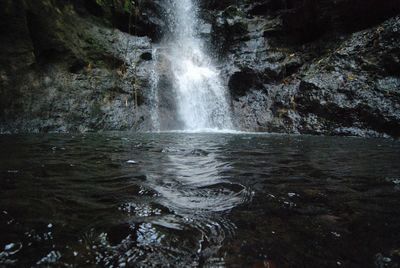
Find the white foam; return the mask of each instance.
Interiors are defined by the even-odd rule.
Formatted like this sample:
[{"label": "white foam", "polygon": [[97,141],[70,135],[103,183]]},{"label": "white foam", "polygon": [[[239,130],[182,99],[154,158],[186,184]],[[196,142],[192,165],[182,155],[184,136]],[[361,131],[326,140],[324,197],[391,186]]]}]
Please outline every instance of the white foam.
[{"label": "white foam", "polygon": [[176,102],[178,115],[180,119],[184,124],[183,129],[189,133],[212,132],[218,132],[222,133],[231,132],[223,129],[233,129],[228,101],[228,95],[219,75],[219,71],[215,67],[204,49],[203,43],[196,30],[199,20],[197,16],[197,8],[194,0],[172,0],[171,13],[173,14],[171,23],[172,27],[172,34],[166,46],[171,47],[169,58],[171,63],[171,70],[173,74],[173,82],[176,92]]}]

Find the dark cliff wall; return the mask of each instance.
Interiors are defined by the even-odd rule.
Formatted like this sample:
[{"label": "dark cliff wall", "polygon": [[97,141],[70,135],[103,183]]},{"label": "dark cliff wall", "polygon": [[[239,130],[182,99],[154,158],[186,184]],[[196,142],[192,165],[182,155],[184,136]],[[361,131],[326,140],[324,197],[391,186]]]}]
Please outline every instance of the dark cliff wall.
[{"label": "dark cliff wall", "polygon": [[203,7],[209,11],[204,13],[204,18],[213,25],[212,38],[214,51],[220,57],[227,83],[232,95],[232,105],[237,125],[243,129],[296,133],[326,134],[333,135],[389,136],[398,137],[400,133],[399,99],[400,95],[400,35],[399,26],[400,1],[365,1],[350,0],[328,1],[299,0],[227,1],[203,1]]},{"label": "dark cliff wall", "polygon": [[[231,104],[236,126],[244,130],[340,135],[381,136],[400,137],[400,4],[398,0],[381,1],[377,0],[256,0],[201,0],[200,13],[203,20],[199,26],[210,31],[201,31],[220,67],[221,73],[232,97]],[[94,0],[74,1],[55,0],[23,1],[0,1],[0,132],[47,132],[148,129],[150,104],[147,97],[151,81],[152,43],[161,39],[166,23],[162,13],[164,1],[141,1],[134,8],[134,19],[118,5],[112,8],[99,6]]]},{"label": "dark cliff wall", "polygon": [[[113,28],[110,12],[98,6],[87,6],[87,1],[57,1],[45,0],[37,1],[5,0],[0,2],[0,33],[1,37],[0,50],[0,132],[53,132],[130,129],[139,127],[139,122],[143,121],[144,107],[137,107],[143,99],[142,95],[148,85],[148,74],[144,73],[151,60],[151,40],[147,37],[135,37]],[[96,8],[105,15],[97,17],[93,15]]]}]

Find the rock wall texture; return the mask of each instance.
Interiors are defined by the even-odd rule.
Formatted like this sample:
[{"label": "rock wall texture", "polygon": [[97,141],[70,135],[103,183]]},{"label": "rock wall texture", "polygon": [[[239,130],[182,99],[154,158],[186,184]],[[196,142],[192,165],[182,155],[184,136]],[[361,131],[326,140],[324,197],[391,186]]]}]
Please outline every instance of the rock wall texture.
[{"label": "rock wall texture", "polygon": [[100,18],[91,15],[84,6],[73,5],[67,1],[12,1],[5,0],[0,3],[1,20],[0,31],[2,41],[0,45],[0,132],[52,132],[108,130],[122,130],[139,128],[140,122],[144,121],[142,114],[146,114],[143,94],[149,86],[151,58],[152,47],[150,38],[133,36],[113,28],[113,25]]},{"label": "rock wall texture", "polygon": [[205,17],[213,26],[212,39],[215,53],[220,56],[226,80],[231,93],[234,117],[239,128],[273,132],[342,135],[375,136],[400,137],[400,18],[395,16],[400,13],[400,3],[396,1],[305,1],[291,1],[268,0],[264,1],[205,1],[204,6],[207,10]]},{"label": "rock wall texture", "polygon": [[[200,31],[216,59],[231,96],[231,105],[236,127],[242,130],[314,134],[400,137],[400,4],[398,0],[319,0],[200,0]],[[135,20],[121,9],[100,7],[94,0],[77,1],[49,0],[33,1],[5,0],[0,2],[0,132],[50,132],[116,130],[146,130],[151,128],[150,112],[152,104],[149,98],[155,61],[152,52],[154,46],[161,38],[166,28],[162,1],[143,0],[135,12]],[[163,95],[171,88],[166,78],[160,77]],[[160,103],[164,109],[161,115],[169,116],[170,103]]]}]

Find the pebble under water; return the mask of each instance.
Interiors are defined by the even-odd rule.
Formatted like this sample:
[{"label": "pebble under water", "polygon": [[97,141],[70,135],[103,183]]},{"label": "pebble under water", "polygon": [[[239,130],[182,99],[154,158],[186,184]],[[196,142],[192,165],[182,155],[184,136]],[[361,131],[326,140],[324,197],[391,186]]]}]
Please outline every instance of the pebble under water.
[{"label": "pebble under water", "polygon": [[0,266],[21,267],[73,267],[77,266],[130,267],[168,266],[181,267],[199,266],[214,267],[400,267],[400,142],[382,139],[373,139],[252,134],[124,133],[106,133],[102,134],[86,134],[10,135],[0,136]]}]

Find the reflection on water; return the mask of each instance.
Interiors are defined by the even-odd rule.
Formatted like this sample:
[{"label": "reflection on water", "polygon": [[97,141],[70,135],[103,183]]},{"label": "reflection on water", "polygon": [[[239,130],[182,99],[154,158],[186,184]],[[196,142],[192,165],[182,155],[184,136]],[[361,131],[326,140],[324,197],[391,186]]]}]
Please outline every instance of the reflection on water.
[{"label": "reflection on water", "polygon": [[0,266],[91,266],[95,265],[111,267],[136,266],[170,266],[309,267],[398,267],[400,256],[400,223],[398,182],[400,178],[399,143],[387,140],[235,134],[204,134],[172,133],[150,134],[111,133],[83,135],[0,136]]},{"label": "reflection on water", "polygon": [[163,204],[173,210],[178,212],[183,215],[207,215],[207,213],[226,211],[245,201],[247,195],[247,191],[243,185],[230,183],[229,178],[224,177],[220,172],[229,170],[229,163],[225,163],[217,159],[219,153],[215,151],[208,152],[202,149],[191,148],[192,144],[183,144],[180,142],[176,143],[183,147],[178,152],[174,151],[164,150],[167,156],[166,166],[161,166],[162,172],[155,176],[150,181],[149,186],[158,192],[164,199]]},{"label": "reflection on water", "polygon": [[179,137],[174,144],[174,148],[166,148],[162,151],[166,156],[163,162],[155,166],[148,178],[146,185],[159,194],[159,203],[175,213],[175,217],[170,216],[155,220],[153,224],[177,230],[182,230],[194,228],[199,232],[200,236],[196,252],[203,258],[205,253],[208,258],[217,251],[227,237],[233,237],[235,225],[225,218],[222,212],[227,211],[247,201],[249,197],[248,191],[243,185],[230,182],[228,177],[224,177],[220,172],[230,170],[229,164],[218,159],[219,151],[212,148],[206,150],[197,148],[191,139]]}]

